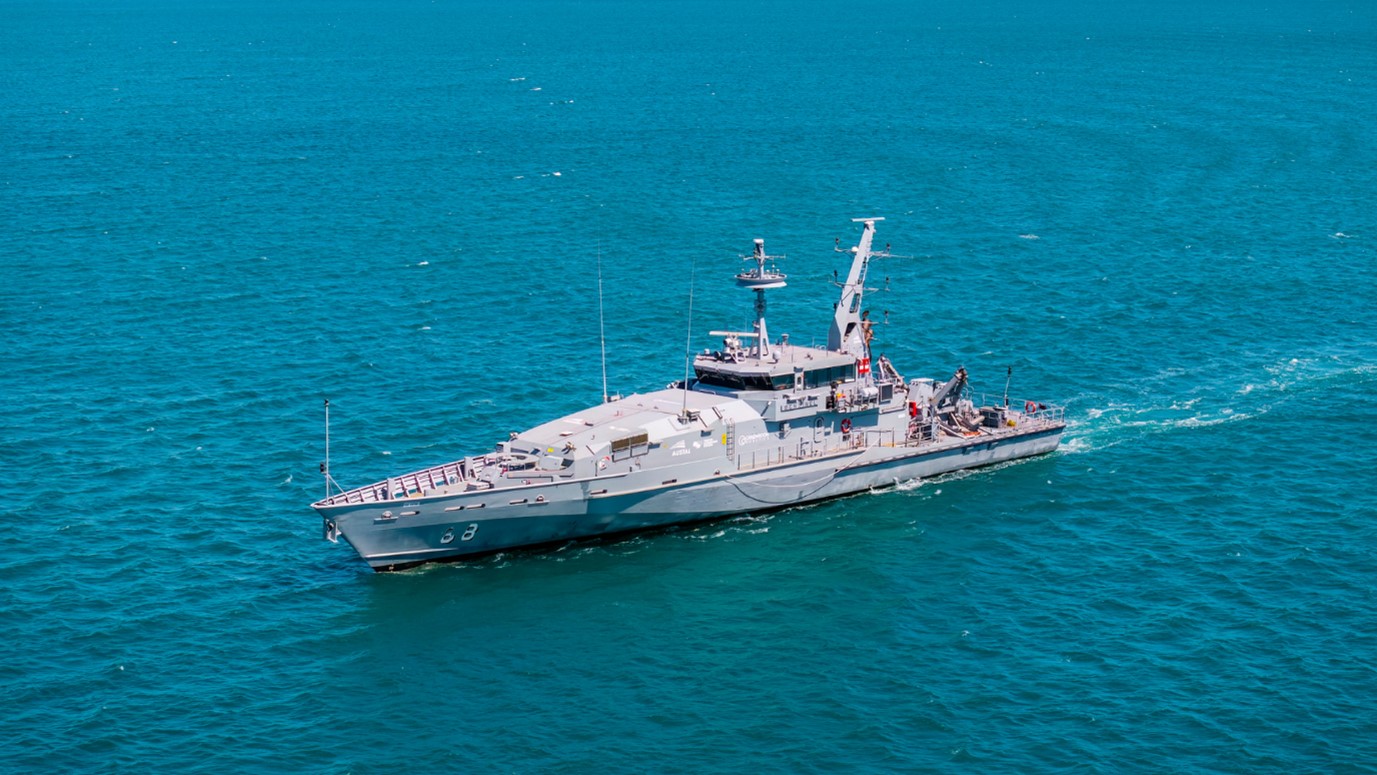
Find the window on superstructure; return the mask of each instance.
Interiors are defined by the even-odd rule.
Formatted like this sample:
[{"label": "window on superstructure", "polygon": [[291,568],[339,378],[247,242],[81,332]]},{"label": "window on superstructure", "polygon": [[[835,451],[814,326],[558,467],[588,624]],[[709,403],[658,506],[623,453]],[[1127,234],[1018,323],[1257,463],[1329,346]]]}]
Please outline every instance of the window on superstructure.
[{"label": "window on superstructure", "polygon": [[701,368],[694,369],[700,383],[705,385],[722,387],[735,390],[782,390],[792,386],[792,377],[787,375],[781,378],[783,382],[776,384],[768,374],[752,374],[746,375],[724,372],[719,372]]},{"label": "window on superstructure", "polygon": [[805,385],[809,388],[821,387],[826,386],[833,382],[842,382],[855,378],[855,368],[853,364],[812,370],[805,373]]}]

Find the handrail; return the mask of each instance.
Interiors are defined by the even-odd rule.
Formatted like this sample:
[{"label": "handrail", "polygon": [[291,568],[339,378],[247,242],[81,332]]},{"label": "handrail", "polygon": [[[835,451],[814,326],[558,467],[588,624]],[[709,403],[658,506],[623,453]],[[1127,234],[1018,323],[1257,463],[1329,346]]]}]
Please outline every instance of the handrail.
[{"label": "handrail", "polygon": [[351,503],[361,503],[380,502],[420,497],[444,488],[458,486],[467,480],[465,461],[463,459],[386,479],[346,491],[322,501],[323,505],[341,505]]},{"label": "handrail", "polygon": [[[800,462],[848,451],[868,447],[862,433],[854,433],[848,441],[827,447],[813,446],[808,454],[803,454],[801,446],[798,453],[787,452],[784,446],[773,447],[763,450],[753,450],[748,461],[744,453],[736,457],[737,471],[747,471],[785,464],[791,462]],[[872,433],[893,433],[890,431],[868,431]]]},{"label": "handrail", "polygon": [[[1054,424],[1064,422],[1065,414],[1065,407],[1057,404],[1052,404],[1026,399],[1009,399],[1007,406],[1010,410],[1022,412],[1030,421],[1044,421]],[[976,407],[989,406],[997,407],[1004,406],[1004,396],[981,393],[973,396]],[[1031,412],[1025,411],[1030,406],[1036,408]]]}]

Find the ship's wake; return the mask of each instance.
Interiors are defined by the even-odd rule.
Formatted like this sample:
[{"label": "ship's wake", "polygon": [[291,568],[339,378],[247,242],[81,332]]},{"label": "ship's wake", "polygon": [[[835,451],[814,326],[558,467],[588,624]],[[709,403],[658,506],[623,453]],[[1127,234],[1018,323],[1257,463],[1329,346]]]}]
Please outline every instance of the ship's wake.
[{"label": "ship's wake", "polygon": [[1191,431],[1257,420],[1285,407],[1288,412],[1330,390],[1377,381],[1377,364],[1353,364],[1338,355],[1314,357],[1295,357],[1242,372],[1236,369],[1216,369],[1213,373],[1229,375],[1193,382],[1185,370],[1170,369],[1144,379],[1141,383],[1124,386],[1125,396],[1083,395],[1068,402],[1066,436],[1057,454],[1074,455],[1097,451],[1162,434]]}]

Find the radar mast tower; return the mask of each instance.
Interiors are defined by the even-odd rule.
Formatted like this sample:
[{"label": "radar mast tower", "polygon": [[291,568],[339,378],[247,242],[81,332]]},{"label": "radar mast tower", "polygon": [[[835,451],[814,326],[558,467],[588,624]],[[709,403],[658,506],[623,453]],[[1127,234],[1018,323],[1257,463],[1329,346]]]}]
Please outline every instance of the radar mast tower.
[{"label": "radar mast tower", "polygon": [[758,238],[754,241],[754,253],[750,256],[742,256],[743,260],[756,261],[756,268],[737,274],[736,279],[738,286],[754,290],[756,294],[754,309],[756,317],[755,330],[756,345],[755,356],[763,358],[770,354],[770,346],[765,317],[766,307],[765,290],[785,287],[787,275],[782,273],[772,264],[767,267],[766,262],[785,258],[785,255],[766,255],[763,240]]}]

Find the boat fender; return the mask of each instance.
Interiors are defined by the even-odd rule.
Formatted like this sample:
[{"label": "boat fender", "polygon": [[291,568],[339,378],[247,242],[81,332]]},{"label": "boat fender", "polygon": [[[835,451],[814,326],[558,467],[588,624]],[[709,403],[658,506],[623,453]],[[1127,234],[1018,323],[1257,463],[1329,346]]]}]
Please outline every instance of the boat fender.
[{"label": "boat fender", "polygon": [[851,432],[852,424],[849,418],[844,418],[840,425],[841,430],[843,434],[848,434]]}]

